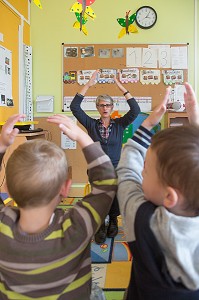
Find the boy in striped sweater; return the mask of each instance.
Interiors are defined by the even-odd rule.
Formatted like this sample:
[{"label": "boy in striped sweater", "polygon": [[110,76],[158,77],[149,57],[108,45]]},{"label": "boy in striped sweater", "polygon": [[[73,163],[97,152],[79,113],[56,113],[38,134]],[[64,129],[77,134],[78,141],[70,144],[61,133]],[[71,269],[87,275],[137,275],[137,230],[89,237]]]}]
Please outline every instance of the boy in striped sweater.
[{"label": "boy in striped sweater", "polygon": [[[82,300],[90,300],[91,286],[91,264],[90,249],[91,239],[104,220],[109,210],[116,191],[116,174],[108,156],[103,152],[99,143],[94,143],[89,136],[66,116],[60,115],[48,117],[48,121],[57,124],[60,128],[69,138],[77,141],[82,149],[83,153],[88,164],[89,181],[92,187],[91,193],[85,197],[72,208],[65,212],[61,209],[56,208],[62,197],[66,197],[71,183],[67,173],[68,167],[65,152],[53,143],[42,139],[31,140],[19,146],[11,155],[6,165],[6,178],[9,195],[17,202],[18,207],[5,207],[0,210],[0,299],[40,299],[53,300],[57,299]],[[0,157],[1,161],[8,146],[14,141],[17,131],[13,126],[21,115],[17,115],[10,118],[3,127],[0,138]]]}]

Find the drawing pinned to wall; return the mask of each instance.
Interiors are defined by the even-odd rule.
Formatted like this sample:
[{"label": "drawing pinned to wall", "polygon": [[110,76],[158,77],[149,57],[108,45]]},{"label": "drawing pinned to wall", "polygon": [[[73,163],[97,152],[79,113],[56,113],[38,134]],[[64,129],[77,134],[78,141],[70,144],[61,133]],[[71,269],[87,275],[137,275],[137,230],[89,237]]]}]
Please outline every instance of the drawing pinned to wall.
[{"label": "drawing pinned to wall", "polygon": [[126,50],[126,66],[129,67],[141,67],[142,65],[142,48],[140,47],[127,47]]},{"label": "drawing pinned to wall", "polygon": [[70,72],[65,72],[63,76],[63,82],[66,84],[76,83],[77,73],[77,71],[68,71]]},{"label": "drawing pinned to wall", "polygon": [[147,68],[155,68],[156,70],[157,66],[157,53],[156,49],[150,48],[143,48],[142,51],[142,67]]},{"label": "drawing pinned to wall", "polygon": [[139,69],[137,68],[128,68],[124,69],[121,69],[120,73],[119,74],[119,79],[121,83],[137,83],[139,80]]},{"label": "drawing pinned to wall", "polygon": [[[37,6],[41,9],[42,9],[42,6],[40,1],[38,0],[33,0],[33,1],[36,5]],[[31,3],[31,0],[28,1]]]},{"label": "drawing pinned to wall", "polygon": [[110,58],[111,53],[111,49],[106,49],[108,48],[104,49],[99,49],[98,53],[98,57],[103,58]]},{"label": "drawing pinned to wall", "polygon": [[178,84],[176,84],[171,90],[170,94],[169,95],[169,100],[167,104],[167,109],[180,112],[185,110],[185,104],[184,97],[185,89],[184,85]]},{"label": "drawing pinned to wall", "polygon": [[[170,45],[149,45],[148,48],[151,49],[156,52],[157,60],[157,61],[159,68],[171,68],[171,49]],[[151,54],[148,54],[152,57],[153,56],[152,52]]]},{"label": "drawing pinned to wall", "polygon": [[12,52],[9,50],[1,46],[0,47],[0,106],[13,106],[12,87]]},{"label": "drawing pinned to wall", "polygon": [[77,81],[79,85],[85,85],[90,79],[92,75],[95,71],[96,70],[78,70],[77,73]]},{"label": "drawing pinned to wall", "polygon": [[88,35],[88,31],[85,25],[87,22],[89,18],[87,17],[90,17],[93,21],[96,17],[96,15],[92,8],[89,6],[95,2],[95,0],[79,0],[79,1],[74,3],[70,9],[70,12],[74,12],[77,19],[73,25],[74,28],[78,29],[84,33],[86,35]]},{"label": "drawing pinned to wall", "polygon": [[187,69],[188,65],[188,57],[187,50],[188,52],[187,46],[183,46],[185,47],[171,47],[171,65],[172,69]]},{"label": "drawing pinned to wall", "polygon": [[184,80],[183,75],[183,70],[163,70],[162,72],[163,76],[163,80],[166,85],[178,84],[182,84]]},{"label": "drawing pinned to wall", "polygon": [[[69,149],[73,150],[77,148],[77,142],[72,140],[66,135],[62,132],[61,133],[61,148],[64,149]],[[70,117],[75,124],[77,123],[77,119],[73,116],[71,117]]]},{"label": "drawing pinned to wall", "polygon": [[97,79],[98,83],[113,83],[111,84],[115,83],[114,78],[115,75],[116,77],[117,71],[116,69],[101,69],[99,73],[98,74]]},{"label": "drawing pinned to wall", "polygon": [[126,14],[125,18],[117,18],[117,22],[123,27],[119,33],[118,38],[122,38],[125,34],[134,33],[138,33],[138,31],[137,27],[133,24],[136,18],[136,13],[133,14],[129,16],[130,12],[130,9]]},{"label": "drawing pinned to wall", "polygon": [[64,47],[64,57],[74,57],[72,58],[77,57],[78,57],[78,47]]},{"label": "drawing pinned to wall", "polygon": [[81,58],[92,57],[95,55],[94,46],[89,46],[85,47],[80,47]]},{"label": "drawing pinned to wall", "polygon": [[160,83],[160,70],[141,70],[140,73],[140,82],[143,84],[156,84],[156,85]]},{"label": "drawing pinned to wall", "polygon": [[112,51],[112,57],[115,58],[120,58],[124,57],[124,48],[113,48]]}]

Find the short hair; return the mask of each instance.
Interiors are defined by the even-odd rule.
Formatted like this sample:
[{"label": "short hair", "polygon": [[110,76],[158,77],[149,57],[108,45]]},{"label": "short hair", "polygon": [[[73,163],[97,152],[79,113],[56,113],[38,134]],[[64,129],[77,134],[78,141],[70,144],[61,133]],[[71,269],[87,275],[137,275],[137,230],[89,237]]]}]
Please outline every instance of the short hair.
[{"label": "short hair", "polygon": [[99,95],[96,99],[96,105],[98,105],[101,100],[102,100],[111,104],[112,106],[113,104],[113,98],[110,96],[106,94],[101,94],[103,95]]},{"label": "short hair", "polygon": [[182,126],[174,128],[168,128],[157,133],[152,137],[151,149],[154,150],[157,156],[157,170],[158,176],[162,184],[170,186],[178,190],[183,196],[185,200],[185,209],[194,212],[197,216],[199,213],[199,127],[188,125],[190,126]]},{"label": "short hair", "polygon": [[52,142],[42,139],[33,139],[35,140],[30,140],[18,146],[11,155],[6,166],[6,179],[8,191],[11,196],[19,207],[23,208],[38,207],[47,204],[58,194],[61,187],[68,175],[68,167],[65,153],[62,149]]}]

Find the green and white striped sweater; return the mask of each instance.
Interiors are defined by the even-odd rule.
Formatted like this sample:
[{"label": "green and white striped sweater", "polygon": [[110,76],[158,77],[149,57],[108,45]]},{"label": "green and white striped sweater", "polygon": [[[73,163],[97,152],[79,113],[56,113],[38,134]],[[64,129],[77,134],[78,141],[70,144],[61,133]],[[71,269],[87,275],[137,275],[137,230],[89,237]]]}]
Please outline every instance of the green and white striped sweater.
[{"label": "green and white striped sweater", "polygon": [[[27,299],[53,300],[57,299],[72,300],[86,300],[90,299],[91,285],[91,256],[90,251],[91,239],[108,213],[117,188],[116,174],[108,156],[104,154],[99,143],[97,142],[83,149],[84,155],[88,164],[88,174],[92,189],[90,194],[85,197],[72,208],[66,212],[58,208],[55,210],[53,220],[46,230],[40,233],[31,235],[20,232],[18,226],[19,212],[18,208],[3,207],[0,212],[0,299],[19,300]],[[0,155],[1,162],[2,155]]]}]

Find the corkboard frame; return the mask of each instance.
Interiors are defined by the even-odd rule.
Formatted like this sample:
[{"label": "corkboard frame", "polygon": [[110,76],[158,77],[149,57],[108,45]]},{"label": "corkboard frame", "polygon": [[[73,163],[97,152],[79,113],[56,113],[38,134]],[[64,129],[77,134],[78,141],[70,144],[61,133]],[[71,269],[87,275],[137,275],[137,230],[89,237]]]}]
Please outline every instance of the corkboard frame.
[{"label": "corkboard frame", "polygon": [[[111,68],[114,69],[121,69],[126,68],[126,48],[133,47],[148,48],[149,45],[158,46],[163,46],[159,44],[66,44],[62,43],[62,51],[63,55],[62,58],[63,62],[62,67],[63,74],[62,75],[66,72],[71,71],[86,70],[107,69]],[[133,96],[138,97],[152,97],[152,110],[158,105],[164,94],[166,86],[163,81],[161,74],[161,79],[160,83],[156,85],[148,84],[144,85],[140,83],[141,82],[124,84],[126,88],[130,91]],[[110,84],[107,83],[103,84],[97,84],[88,90],[86,96],[96,96],[100,94],[108,94],[112,96],[121,96],[120,92],[115,84]],[[98,57],[99,49],[110,49],[111,54],[114,48],[124,48],[124,56],[113,58],[110,54],[110,58],[104,58]],[[69,84],[65,84],[62,79],[63,85],[63,96],[74,96],[77,92],[81,90],[81,86],[77,83]],[[64,57],[64,47],[78,47],[78,56],[73,58],[74,57]],[[81,58],[80,48],[93,46],[95,54],[94,56]],[[184,43],[182,44],[162,44],[164,45],[174,47],[184,47],[189,45]],[[183,76],[184,82],[188,81],[188,69],[183,69]],[[162,73],[162,70],[171,70],[171,68],[167,69],[156,68]],[[147,69],[142,67],[143,68],[137,68],[140,70]]]}]

